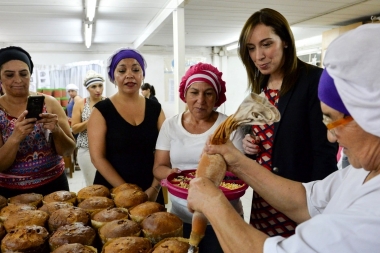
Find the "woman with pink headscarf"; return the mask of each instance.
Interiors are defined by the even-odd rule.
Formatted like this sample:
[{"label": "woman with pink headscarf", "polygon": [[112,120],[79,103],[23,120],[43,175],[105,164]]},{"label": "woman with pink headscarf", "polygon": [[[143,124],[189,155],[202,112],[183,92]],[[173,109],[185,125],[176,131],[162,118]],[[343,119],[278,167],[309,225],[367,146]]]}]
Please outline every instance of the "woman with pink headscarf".
[{"label": "woman with pink headscarf", "polygon": [[[227,117],[227,116],[214,110],[226,101],[225,91],[226,92],[225,82],[222,79],[222,72],[210,64],[203,63],[199,63],[191,67],[182,79],[179,89],[180,98],[186,103],[188,109],[184,112],[167,119],[163,124],[159,133],[156,145],[155,159],[153,172],[156,178],[160,180],[167,178],[170,174],[197,168],[200,156],[205,143],[207,139]],[[191,229],[192,215],[188,210],[186,200],[170,194],[170,199],[172,204],[171,213],[175,214],[183,220],[184,224],[183,228],[184,232],[183,237],[189,238]],[[223,252],[216,237],[215,233],[210,225],[207,228],[205,236],[199,245],[199,252]],[[242,149],[242,133],[237,132],[233,138],[233,142],[237,148]],[[230,202],[241,215],[243,215],[242,205],[239,198]]]}]

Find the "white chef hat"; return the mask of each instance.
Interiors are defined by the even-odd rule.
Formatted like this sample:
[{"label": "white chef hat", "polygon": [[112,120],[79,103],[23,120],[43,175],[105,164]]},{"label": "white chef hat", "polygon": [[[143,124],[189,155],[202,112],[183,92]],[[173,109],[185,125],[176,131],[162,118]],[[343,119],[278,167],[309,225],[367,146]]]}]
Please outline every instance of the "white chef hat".
[{"label": "white chef hat", "polygon": [[66,91],[73,90],[74,90],[78,91],[79,89],[77,85],[73,84],[68,84],[66,87]]},{"label": "white chef hat", "polygon": [[358,124],[367,132],[380,137],[380,76],[379,72],[380,54],[380,24],[364,24],[353,30],[347,32],[336,39],[328,46],[324,60],[324,66],[333,79],[340,97],[348,111]]}]

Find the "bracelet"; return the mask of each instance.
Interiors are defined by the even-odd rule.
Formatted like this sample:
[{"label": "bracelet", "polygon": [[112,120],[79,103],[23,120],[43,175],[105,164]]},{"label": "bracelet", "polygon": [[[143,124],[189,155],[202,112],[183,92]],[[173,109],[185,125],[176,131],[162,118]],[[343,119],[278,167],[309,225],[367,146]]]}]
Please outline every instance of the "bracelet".
[{"label": "bracelet", "polygon": [[159,193],[159,189],[158,189],[155,187],[151,187],[153,186],[149,187],[152,188],[158,193]]}]

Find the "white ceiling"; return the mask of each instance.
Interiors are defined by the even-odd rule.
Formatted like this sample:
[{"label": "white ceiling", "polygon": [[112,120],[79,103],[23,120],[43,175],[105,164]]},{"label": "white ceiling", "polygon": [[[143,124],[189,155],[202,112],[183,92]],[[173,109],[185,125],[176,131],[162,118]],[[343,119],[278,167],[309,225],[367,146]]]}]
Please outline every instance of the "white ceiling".
[{"label": "white ceiling", "polygon": [[[85,48],[84,41],[85,0],[0,0],[0,46],[19,45],[31,50],[70,50],[87,52],[102,51],[121,46],[133,46],[137,40],[143,40],[143,50],[149,46],[171,48],[173,43],[173,19],[171,14],[158,25],[156,20],[169,0],[98,0],[94,22],[93,43],[89,49]],[[187,48],[198,47],[224,46],[237,40],[243,24],[252,13],[262,8],[269,7],[277,10],[283,14],[291,24],[296,40],[302,39],[318,35],[325,31],[338,26],[345,25],[358,21],[369,21],[372,16],[380,16],[380,0],[254,0],[176,0],[181,3],[185,13],[185,42]],[[158,26],[145,41],[142,36],[145,30],[154,24]]]}]

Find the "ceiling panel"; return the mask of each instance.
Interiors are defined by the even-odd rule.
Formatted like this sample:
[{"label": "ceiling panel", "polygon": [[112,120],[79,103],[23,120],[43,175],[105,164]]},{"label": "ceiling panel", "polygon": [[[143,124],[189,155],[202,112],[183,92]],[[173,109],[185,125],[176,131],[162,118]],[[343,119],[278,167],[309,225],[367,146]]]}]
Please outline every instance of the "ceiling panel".
[{"label": "ceiling panel", "polygon": [[[237,40],[241,29],[248,17],[254,12],[262,8],[269,7],[277,10],[283,14],[291,25],[296,39],[303,39],[318,35],[327,30],[340,25],[346,25],[358,21],[369,20],[371,16],[380,16],[380,0],[234,0],[185,0],[183,6],[185,13],[185,41],[187,47],[200,47],[223,46],[231,43]],[[3,46],[21,43],[25,46],[29,43],[35,45],[42,43],[47,45],[59,43],[70,48],[74,46],[84,51],[92,51],[84,46],[84,27],[85,13],[84,0],[0,0],[0,42]],[[98,0],[96,13],[94,22],[93,43],[92,47],[105,46],[112,48],[116,45],[131,45],[142,36],[144,31],[155,19],[170,0]],[[171,47],[173,43],[173,26],[172,15],[169,15],[148,38],[144,41],[143,45]]]}]

